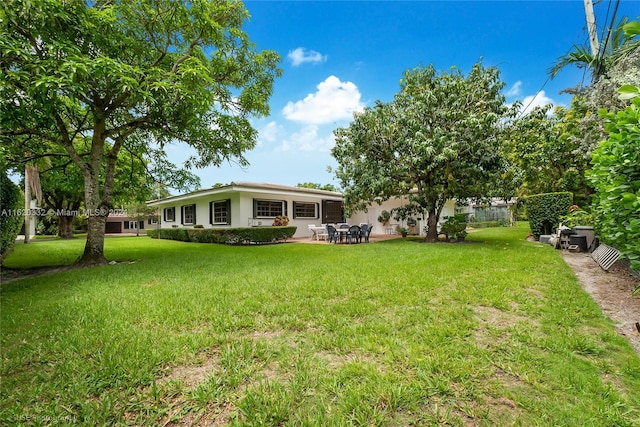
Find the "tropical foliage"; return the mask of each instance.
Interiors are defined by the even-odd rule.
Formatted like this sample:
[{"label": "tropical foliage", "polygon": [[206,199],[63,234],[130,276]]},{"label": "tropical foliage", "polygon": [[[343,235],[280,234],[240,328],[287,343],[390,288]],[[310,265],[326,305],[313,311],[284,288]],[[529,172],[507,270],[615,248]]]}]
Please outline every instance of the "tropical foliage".
[{"label": "tropical foliage", "polygon": [[0,174],[0,264],[13,245],[19,232],[24,219],[22,214],[24,210],[23,197],[19,188],[9,179],[3,170]]},{"label": "tropical foliage", "polygon": [[510,113],[500,92],[504,85],[496,68],[476,63],[466,77],[458,68],[438,74],[432,65],[408,70],[403,75],[400,91],[390,103],[379,102],[355,116],[349,127],[335,129],[336,144],[332,151],[339,164],[336,174],[344,191],[345,206],[349,210],[363,210],[371,203],[385,200],[398,195],[410,194],[410,204],[405,207],[417,215],[428,214],[427,240],[437,241],[437,223],[446,201],[455,198],[484,197],[495,184],[504,170],[504,160],[501,155],[500,142],[503,121]]},{"label": "tropical foliage", "polygon": [[596,190],[596,198],[593,205],[597,230],[602,240],[615,246],[630,262],[633,268],[640,271],[640,204],[640,99],[638,87],[624,86],[621,91],[624,98],[632,98],[632,103],[625,109],[616,113],[601,110],[600,114],[607,120],[606,129],[610,137],[593,152],[593,168],[589,176]]}]

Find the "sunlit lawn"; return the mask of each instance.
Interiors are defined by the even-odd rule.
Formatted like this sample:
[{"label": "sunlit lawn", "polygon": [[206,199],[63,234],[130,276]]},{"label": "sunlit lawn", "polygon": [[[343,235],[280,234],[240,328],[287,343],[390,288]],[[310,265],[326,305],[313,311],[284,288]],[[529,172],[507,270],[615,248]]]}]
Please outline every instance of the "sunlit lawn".
[{"label": "sunlit lawn", "polygon": [[[1,300],[1,382],[0,425],[189,425],[214,419],[220,425],[358,425],[402,426],[413,425],[640,426],[640,359],[582,289],[558,253],[549,246],[524,241],[528,229],[495,228],[469,234],[470,244],[425,244],[412,238],[358,245],[314,245],[296,244],[238,247],[122,237],[106,239],[106,256],[121,263],[104,267],[75,270],[2,284]],[[82,254],[83,239],[68,241],[39,241],[17,246],[5,264],[11,268],[66,265]]]}]

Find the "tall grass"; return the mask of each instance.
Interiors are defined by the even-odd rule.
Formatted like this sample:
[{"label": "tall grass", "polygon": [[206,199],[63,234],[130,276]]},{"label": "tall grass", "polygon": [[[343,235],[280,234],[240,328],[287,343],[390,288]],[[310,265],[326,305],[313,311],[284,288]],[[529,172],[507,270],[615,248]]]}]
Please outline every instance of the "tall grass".
[{"label": "tall grass", "polygon": [[[236,247],[133,238],[106,239],[106,255],[118,264],[20,280],[2,285],[1,307],[2,349],[0,421],[5,425],[137,425],[188,424],[208,420],[230,425],[562,425],[631,426],[640,424],[640,359],[585,292],[557,253],[547,245],[526,242],[524,229],[497,228],[471,233],[466,244],[426,244],[411,238],[361,245],[312,245],[292,244],[252,247]],[[10,268],[68,264],[82,253],[83,242],[47,241],[18,246],[5,263]]]}]

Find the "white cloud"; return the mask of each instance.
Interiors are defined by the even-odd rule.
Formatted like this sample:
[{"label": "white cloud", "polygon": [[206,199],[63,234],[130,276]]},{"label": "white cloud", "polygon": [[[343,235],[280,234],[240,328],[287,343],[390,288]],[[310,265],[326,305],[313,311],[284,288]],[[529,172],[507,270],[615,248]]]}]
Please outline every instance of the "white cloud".
[{"label": "white cloud", "polygon": [[[544,91],[539,91],[536,95],[530,96],[525,97],[522,102],[522,106],[520,110],[520,115],[526,115],[532,111],[536,107],[543,107],[548,104],[555,104],[555,102],[550,98],[546,96]],[[551,114],[554,112],[552,107],[547,114]]]},{"label": "white cloud", "polygon": [[327,59],[327,55],[323,55],[313,50],[308,50],[302,47],[299,47],[294,50],[288,52],[287,58],[291,61],[292,65],[295,67],[299,66],[304,63],[311,63],[315,64],[325,62]]},{"label": "white cloud", "polygon": [[282,151],[297,150],[311,152],[311,151],[328,152],[335,144],[335,140],[332,134],[325,137],[320,137],[318,131],[319,129],[317,125],[309,125],[301,128],[298,132],[294,132],[289,139],[283,141],[281,147]]},{"label": "white cloud", "polygon": [[317,92],[314,94],[309,94],[302,100],[295,102],[288,102],[284,108],[283,113],[288,120],[296,121],[311,124],[322,124],[331,123],[338,120],[344,120],[351,119],[354,112],[362,110],[364,106],[360,101],[361,95],[356,85],[351,82],[342,82],[336,77],[332,75],[317,85]]},{"label": "white cloud", "polygon": [[275,142],[282,136],[286,134],[286,132],[282,126],[278,125],[275,121],[271,121],[260,130],[258,140],[258,145],[261,145],[263,141],[268,142]]},{"label": "white cloud", "polygon": [[505,95],[508,97],[513,97],[517,96],[521,94],[521,89],[522,83],[521,81],[517,81],[511,88],[509,88]]}]

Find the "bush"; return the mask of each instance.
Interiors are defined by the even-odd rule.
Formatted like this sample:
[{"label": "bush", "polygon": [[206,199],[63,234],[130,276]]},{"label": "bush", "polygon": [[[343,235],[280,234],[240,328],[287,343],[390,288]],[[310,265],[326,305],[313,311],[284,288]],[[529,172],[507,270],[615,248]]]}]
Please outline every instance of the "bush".
[{"label": "bush", "polygon": [[586,226],[590,226],[594,224],[594,219],[592,214],[580,208],[576,205],[572,205],[569,210],[569,213],[561,218],[562,224],[570,228],[581,225]]},{"label": "bush", "polygon": [[158,238],[159,236],[159,230],[157,229],[147,229],[146,232],[147,236],[151,237],[152,238]]},{"label": "bush", "polygon": [[454,214],[456,215],[443,217],[446,221],[442,224],[441,233],[445,234],[448,239],[464,240],[467,234],[466,229],[467,223],[466,218],[466,214]]},{"label": "bush", "polygon": [[529,196],[525,201],[527,209],[531,231],[535,239],[539,239],[540,235],[545,234],[552,234],[560,223],[562,216],[566,215],[572,203],[573,194],[569,192],[559,192],[557,193],[547,193]]},{"label": "bush", "polygon": [[[201,243],[239,244],[241,245],[275,243],[285,241],[290,238],[295,234],[297,227],[291,226],[281,227],[273,226],[271,227],[254,227],[232,228],[211,228],[207,229],[201,228],[196,229],[174,228],[154,230],[149,230],[147,233],[154,237],[165,239]],[[150,231],[156,232],[151,235]]]},{"label": "bush", "polygon": [[475,229],[485,228],[500,227],[504,227],[509,226],[509,221],[507,220],[496,220],[494,221],[474,221],[469,223],[469,227]]},{"label": "bush", "polygon": [[[592,210],[595,216],[595,227],[601,240],[615,247],[629,260],[632,269],[640,272],[640,215],[640,148],[640,96],[637,96],[629,107],[615,114],[604,111],[599,112],[607,121],[605,128],[609,135],[608,139],[600,143],[599,147],[592,153],[592,169],[588,176],[593,184],[596,192]],[[639,89],[635,88],[637,94]]]},{"label": "bush", "polygon": [[12,182],[7,176],[4,171],[0,175],[0,264],[14,244],[19,233],[25,217],[19,214],[23,209],[23,204],[24,198],[19,187]]},{"label": "bush", "polygon": [[280,215],[275,218],[273,224],[271,225],[276,226],[288,226],[289,222],[289,218],[288,217],[284,215]]}]

